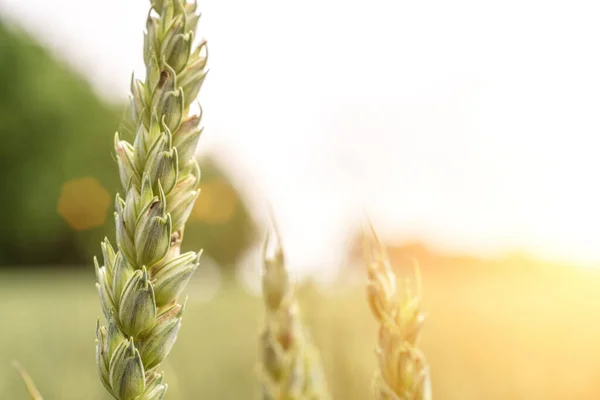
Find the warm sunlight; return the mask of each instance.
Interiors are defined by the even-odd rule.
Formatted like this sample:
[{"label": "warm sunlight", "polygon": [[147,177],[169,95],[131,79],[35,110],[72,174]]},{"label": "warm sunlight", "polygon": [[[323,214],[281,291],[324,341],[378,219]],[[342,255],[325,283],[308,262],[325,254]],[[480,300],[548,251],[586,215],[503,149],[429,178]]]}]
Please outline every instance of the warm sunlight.
[{"label": "warm sunlight", "polygon": [[155,400],[171,399],[426,400],[599,399],[600,329],[600,156],[600,30],[598,1],[481,0],[306,0],[299,2],[275,0],[0,0],[0,398]]},{"label": "warm sunlight", "polygon": [[[456,2],[310,1],[294,6],[270,0],[248,2],[229,0],[228,5],[210,1],[203,2],[203,34],[211,39],[211,77],[202,95],[207,109],[203,152],[215,153],[226,165],[250,199],[257,215],[266,216],[267,198],[278,214],[292,264],[314,270],[337,263],[349,229],[365,208],[389,240],[416,236],[434,245],[454,251],[496,252],[517,248],[544,257],[582,265],[600,265],[600,241],[595,232],[600,223],[600,193],[596,184],[600,163],[597,153],[600,124],[600,59],[595,38],[600,37],[600,26],[594,18],[600,11],[598,2],[554,3],[533,0],[493,3],[465,0]],[[100,37],[89,26],[102,26],[105,14],[91,12],[95,5],[84,3],[74,9],[67,0],[57,2],[0,0],[1,7],[90,76],[100,92],[107,97],[125,98],[132,65],[142,66],[138,51],[142,38],[135,29],[143,22],[145,3],[105,1],[103,8],[118,7],[122,11]]]}]

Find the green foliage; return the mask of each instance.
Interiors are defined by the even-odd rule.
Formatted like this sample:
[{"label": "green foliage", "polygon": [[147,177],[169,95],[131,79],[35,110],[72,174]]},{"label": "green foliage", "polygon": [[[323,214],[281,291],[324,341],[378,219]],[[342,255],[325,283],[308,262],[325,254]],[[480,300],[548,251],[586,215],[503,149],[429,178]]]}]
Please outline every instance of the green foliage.
[{"label": "green foliage", "polygon": [[[95,178],[112,199],[120,186],[113,147],[110,138],[119,125],[124,112],[124,105],[109,105],[95,93],[87,82],[20,29],[0,22],[0,132],[0,183],[3,193],[0,210],[0,265],[83,265],[96,251],[98,242],[115,230],[110,208],[106,210],[105,224],[78,231],[72,229],[56,210],[64,182],[88,176]],[[254,238],[255,226],[242,199],[220,167],[209,158],[200,160],[203,182],[221,181],[229,187],[236,199],[235,214],[229,220],[213,223],[192,217],[186,232],[186,248],[204,248],[205,255],[226,266],[232,265]],[[92,197],[89,193],[82,192],[83,196]]]},{"label": "green foliage", "polygon": [[3,222],[0,226],[0,264],[14,263],[29,264],[68,262],[77,262],[83,259],[82,250],[78,243],[79,238],[56,212],[61,185],[68,180],[88,175],[95,176],[105,188],[116,189],[116,182],[107,166],[111,164],[111,145],[105,141],[107,131],[111,132],[118,123],[122,108],[107,106],[95,95],[90,86],[21,31],[0,23],[0,115],[0,180],[3,195],[0,216]]},{"label": "green foliage", "polygon": [[[452,265],[440,264],[441,273],[424,264],[425,309],[430,310],[423,336],[423,349],[430,362],[436,400],[577,399],[600,399],[600,387],[597,383],[600,351],[597,341],[600,336],[600,274],[596,271],[548,266],[533,273],[501,275],[493,271],[497,261],[478,260],[477,269],[445,273]],[[97,377],[90,344],[90,317],[100,311],[96,293],[89,288],[94,274],[88,267],[85,272],[37,271],[35,275],[0,270],[0,302],[2,313],[2,339],[0,343],[0,399],[27,400],[27,391],[10,364],[16,358],[33,377],[38,388],[47,400],[110,399]],[[263,300],[250,295],[232,281],[225,281],[216,297],[207,303],[202,278],[198,273],[193,279],[183,325],[175,347],[163,365],[169,384],[168,396],[173,400],[260,399],[253,371],[259,349],[255,334],[263,327]],[[300,305],[314,342],[319,348],[333,399],[362,400],[371,398],[372,372],[376,365],[373,349],[377,339],[377,324],[366,302],[363,282],[358,282],[354,289],[298,290]]]}]

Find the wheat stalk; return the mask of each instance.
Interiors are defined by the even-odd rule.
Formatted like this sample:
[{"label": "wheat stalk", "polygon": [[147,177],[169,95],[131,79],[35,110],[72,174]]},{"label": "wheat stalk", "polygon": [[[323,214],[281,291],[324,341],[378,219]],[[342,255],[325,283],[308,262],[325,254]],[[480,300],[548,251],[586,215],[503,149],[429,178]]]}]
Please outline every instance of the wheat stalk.
[{"label": "wheat stalk", "polygon": [[400,291],[385,248],[379,239],[373,227],[369,224],[370,232],[365,232],[365,242],[364,246],[367,263],[368,284],[367,289],[369,304],[373,313],[380,324],[377,354],[379,367],[374,376],[374,387],[375,395],[378,400],[428,400],[432,399],[429,369],[425,356],[418,347],[419,336],[424,320],[420,307],[421,284],[418,266],[415,264],[418,288],[416,297],[412,293],[407,280],[404,281],[404,292]]},{"label": "wheat stalk", "polygon": [[[263,297],[266,311],[265,326],[260,336],[260,353],[259,376],[263,400],[323,400],[330,399],[317,350],[312,344],[300,320],[298,306],[294,293],[294,289],[287,271],[279,236],[276,231],[268,235],[263,250],[264,266],[262,280]],[[276,248],[273,254],[267,256],[268,250],[272,246]]]},{"label": "wheat stalk", "polygon": [[43,399],[35,384],[33,380],[29,374],[21,365],[18,361],[14,360],[12,364],[21,378],[26,388],[28,393],[31,400],[43,400]]},{"label": "wheat stalk", "polygon": [[127,117],[129,126],[135,127],[135,137],[132,144],[115,135],[115,148],[121,181],[125,192],[125,200],[116,195],[116,252],[107,239],[102,243],[103,267],[95,260],[97,284],[107,326],[97,325],[96,360],[102,383],[117,400],[161,400],[168,388],[157,368],[175,344],[184,308],[177,300],[198,265],[200,253],[190,252],[179,254],[185,225],[199,192],[200,170],[194,155],[201,130],[198,126],[202,115],[190,115],[190,104],[197,96],[206,74],[206,41],[194,46],[194,35],[199,17],[196,11],[196,2],[190,3],[183,0],[152,0],[144,40],[145,81],[132,79],[130,112]]}]

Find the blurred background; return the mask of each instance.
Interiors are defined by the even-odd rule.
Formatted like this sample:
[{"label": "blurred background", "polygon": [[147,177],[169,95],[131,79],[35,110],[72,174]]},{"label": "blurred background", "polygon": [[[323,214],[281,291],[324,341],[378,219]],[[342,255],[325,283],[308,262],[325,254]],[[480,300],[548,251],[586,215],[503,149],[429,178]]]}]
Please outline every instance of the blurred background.
[{"label": "blurred background", "polygon": [[[262,323],[259,252],[271,208],[281,231],[289,265],[299,285],[304,317],[321,352],[334,399],[368,399],[375,358],[376,327],[365,302],[363,265],[360,249],[360,224],[368,215],[387,244],[400,276],[411,276],[409,257],[417,257],[422,268],[426,317],[423,347],[431,365],[435,399],[600,399],[600,236],[600,193],[598,189],[600,110],[599,4],[592,1],[507,0],[499,4],[471,0],[418,2],[310,0],[295,4],[272,0],[199,2],[203,14],[198,32],[209,40],[211,71],[200,95],[205,129],[198,151],[202,174],[202,191],[187,227],[184,249],[204,249],[203,261],[188,289],[190,300],[181,336],[165,367],[171,398],[241,399],[255,395],[256,337]],[[94,320],[101,312],[94,285],[92,259],[104,237],[114,238],[113,199],[120,187],[111,141],[124,112],[132,72],[143,74],[142,42],[148,3],[142,0],[74,1],[0,0],[0,399],[26,398],[25,391],[9,363],[16,358],[30,371],[47,399],[107,399],[94,366]]]}]

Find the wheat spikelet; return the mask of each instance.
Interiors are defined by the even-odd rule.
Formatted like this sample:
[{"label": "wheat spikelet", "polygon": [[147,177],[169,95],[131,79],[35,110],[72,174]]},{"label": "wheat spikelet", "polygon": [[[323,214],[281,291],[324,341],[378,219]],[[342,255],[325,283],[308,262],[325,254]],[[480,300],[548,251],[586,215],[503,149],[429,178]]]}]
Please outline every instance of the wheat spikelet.
[{"label": "wheat spikelet", "polygon": [[[294,293],[294,289],[285,266],[285,261],[278,234],[268,234],[265,244],[263,255],[264,265],[262,281],[263,295],[266,310],[265,325],[260,337],[260,353],[259,376],[263,400],[325,400],[330,399],[327,389],[318,353],[312,344],[300,320],[298,306]],[[270,256],[266,255],[271,244],[275,246],[275,252]]]},{"label": "wheat spikelet", "polygon": [[375,397],[379,400],[430,400],[432,396],[430,382],[429,367],[425,357],[418,347],[419,336],[424,320],[420,307],[420,277],[418,268],[415,263],[418,285],[418,293],[414,297],[406,280],[402,292],[400,291],[386,251],[371,225],[369,225],[369,231],[365,232],[365,241],[364,245],[367,268],[368,283],[367,290],[369,304],[374,315],[380,324],[377,353],[379,367],[374,376],[374,385]]},{"label": "wheat spikelet", "polygon": [[152,0],[147,22],[144,43],[145,81],[132,79],[130,110],[125,126],[134,127],[135,136],[131,144],[115,134],[115,148],[121,181],[125,194],[124,201],[118,194],[116,200],[116,249],[106,239],[102,244],[103,266],[95,259],[97,286],[107,324],[96,328],[96,359],[102,383],[117,400],[161,400],[168,388],[157,368],[173,347],[180,327],[184,308],[177,300],[198,265],[200,253],[190,252],[179,254],[185,225],[199,192],[200,171],[194,155],[201,130],[198,126],[202,115],[190,115],[190,104],[197,96],[206,74],[206,42],[194,46],[194,35],[199,17],[196,11],[196,2],[190,3],[183,0]]}]

